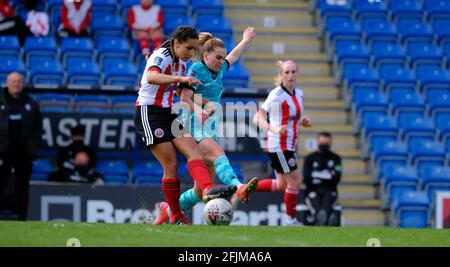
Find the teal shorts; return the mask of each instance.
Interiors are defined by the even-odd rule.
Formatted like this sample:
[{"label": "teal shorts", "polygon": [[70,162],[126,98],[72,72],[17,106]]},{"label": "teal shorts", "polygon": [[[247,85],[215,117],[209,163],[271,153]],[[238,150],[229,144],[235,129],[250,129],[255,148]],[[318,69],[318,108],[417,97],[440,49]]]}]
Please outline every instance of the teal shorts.
[{"label": "teal shorts", "polygon": [[191,123],[190,127],[191,133],[196,142],[199,143],[204,139],[207,138],[211,138],[215,141],[218,142],[217,124],[216,118],[213,116],[208,119],[205,123],[206,124],[201,124],[193,115],[191,118]]}]

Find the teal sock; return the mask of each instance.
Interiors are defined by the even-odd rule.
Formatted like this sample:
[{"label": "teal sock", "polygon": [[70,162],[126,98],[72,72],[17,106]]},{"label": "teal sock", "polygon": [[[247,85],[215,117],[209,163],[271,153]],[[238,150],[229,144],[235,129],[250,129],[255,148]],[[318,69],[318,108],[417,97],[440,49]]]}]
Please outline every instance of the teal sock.
[{"label": "teal sock", "polygon": [[220,156],[215,160],[214,165],[216,173],[217,176],[222,183],[226,185],[233,185],[237,186],[241,185],[241,183],[237,177],[237,176],[230,164],[230,163],[227,157],[223,155],[224,156]]},{"label": "teal sock", "polygon": [[192,188],[182,193],[179,200],[180,206],[183,211],[187,211],[197,203],[202,201],[202,199],[194,193],[196,192]]}]

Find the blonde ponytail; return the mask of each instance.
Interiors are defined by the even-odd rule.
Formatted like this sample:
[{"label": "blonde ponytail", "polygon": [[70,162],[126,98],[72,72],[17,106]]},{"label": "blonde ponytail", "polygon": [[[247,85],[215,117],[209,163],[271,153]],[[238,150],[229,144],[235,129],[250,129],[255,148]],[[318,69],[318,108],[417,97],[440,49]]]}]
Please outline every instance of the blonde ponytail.
[{"label": "blonde ponytail", "polygon": [[201,32],[199,35],[199,39],[197,48],[195,50],[195,54],[193,57],[194,62],[195,60],[199,61],[203,59],[203,53],[212,51],[216,47],[220,47],[225,48],[225,44],[224,43],[221,39],[214,37],[211,33],[207,32]]}]

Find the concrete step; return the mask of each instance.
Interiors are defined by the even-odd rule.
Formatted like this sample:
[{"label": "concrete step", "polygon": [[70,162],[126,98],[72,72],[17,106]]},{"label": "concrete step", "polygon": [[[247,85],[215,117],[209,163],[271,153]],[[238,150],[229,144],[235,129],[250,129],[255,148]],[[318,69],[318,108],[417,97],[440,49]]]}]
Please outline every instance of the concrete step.
[{"label": "concrete step", "polygon": [[[366,175],[366,167],[363,161],[362,161],[358,159],[351,159],[343,157],[342,159],[343,169],[343,176],[348,175]],[[305,155],[309,154],[309,152],[304,151],[300,151],[300,156],[298,161],[298,165],[301,169],[303,166],[303,159]],[[369,198],[374,198],[372,194],[371,197],[366,196]]]},{"label": "concrete step", "polygon": [[319,111],[321,110],[306,110],[305,108],[305,111],[303,115],[306,116],[312,120],[313,127],[314,125],[323,124],[328,124],[332,123],[345,124],[347,121],[347,115],[344,111],[339,112],[326,110]]},{"label": "concrete step", "polygon": [[295,0],[289,0],[291,1],[283,0],[248,0],[244,1],[234,0],[225,0],[224,3],[226,8],[233,8],[250,9],[248,8],[255,9],[260,9],[265,10],[269,9],[282,10],[286,10],[290,11],[294,10],[299,11],[307,11],[309,8],[309,3],[301,1]]},{"label": "concrete step", "polygon": [[[333,135],[333,149],[355,149],[357,148],[357,144],[353,136],[343,135]],[[310,133],[306,134],[302,132],[300,135],[298,142],[299,142],[300,149],[306,151],[311,151],[315,150],[315,148],[311,148],[311,150],[310,149],[310,145],[306,145],[311,142],[315,143],[316,141],[316,134],[312,134]]]},{"label": "concrete step", "polygon": [[321,125],[317,125],[313,127],[309,128],[304,128],[300,129],[302,130],[301,134],[305,134],[309,133],[312,134],[316,134],[323,131],[332,132],[334,136],[335,135],[343,135],[352,136],[353,134],[352,130],[352,126],[348,124],[325,124]]},{"label": "concrete step", "polygon": [[[311,85],[307,86],[302,86],[303,93],[304,97],[304,101],[320,100],[321,101],[332,101],[337,100],[338,96],[338,92],[336,88],[331,86],[320,86]],[[267,84],[266,80],[263,84],[262,82],[260,87],[259,84],[255,81],[253,85],[254,88],[275,88],[274,81],[273,79],[271,84]],[[263,92],[266,93],[266,91]]]},{"label": "concrete step", "polygon": [[[264,25],[253,25],[258,35],[267,36],[271,36],[274,38],[294,35],[298,36],[317,37],[317,28],[312,26],[295,25],[293,26],[278,26],[271,28],[264,27]],[[244,30],[250,25],[246,24],[239,24],[235,23],[233,26],[233,30],[236,35],[241,36]]]},{"label": "concrete step", "polygon": [[341,183],[345,184],[362,185],[367,185],[371,186],[371,178],[369,175],[365,174],[356,174],[351,175],[346,175],[342,176],[341,181]]},{"label": "concrete step", "polygon": [[343,209],[342,216],[342,222],[343,226],[384,226],[384,216],[381,212],[373,210],[368,210],[348,209]]},{"label": "concrete step", "polygon": [[297,26],[311,26],[313,19],[311,15],[307,12],[300,12],[297,10],[283,10],[279,11],[275,9],[263,9],[259,8],[251,9],[243,9],[239,7],[229,7],[226,11],[226,16],[233,21],[234,24],[251,25],[261,25],[265,27],[290,26],[296,25]]},{"label": "concrete step", "polygon": [[[331,70],[329,65],[324,63],[310,63],[304,62],[299,67],[299,73],[300,77],[303,76],[328,76]],[[247,61],[246,65],[249,71],[253,75],[257,75],[259,74],[275,76],[278,74],[278,69],[276,68],[274,63],[248,62]]]},{"label": "concrete step", "polygon": [[308,95],[306,94],[304,90],[304,100],[303,104],[304,104],[306,110],[329,110],[340,111],[344,111],[344,101],[342,100],[333,100],[313,99],[307,99]]},{"label": "concrete step", "polygon": [[[304,39],[296,38],[285,38],[281,40],[272,38],[271,39],[260,37],[257,32],[257,37],[251,44],[247,46],[246,51],[244,55],[250,51],[276,52],[279,46],[282,45],[284,46],[283,50],[287,53],[292,52],[313,52],[317,53],[320,52],[320,45],[318,40],[314,38],[308,38],[310,39],[302,38]],[[235,35],[235,42],[238,43],[242,39],[242,35]]]},{"label": "concrete step", "polygon": [[[329,76],[321,75],[311,75],[309,76],[300,76],[298,79],[298,85],[301,87],[310,86],[314,85],[315,86],[323,86],[330,87],[334,86],[334,81],[333,77]],[[275,76],[269,75],[255,74],[251,76],[253,82],[259,84],[263,84],[267,86],[265,87],[269,87],[273,84]]]},{"label": "concrete step", "polygon": [[338,187],[338,193],[340,198],[349,199],[373,199],[374,193],[374,189],[372,186],[368,185],[355,185],[339,184]]},{"label": "concrete step", "polygon": [[376,199],[353,199],[341,198],[339,197],[337,202],[341,205],[342,205],[344,209],[367,209],[376,210],[378,211],[380,207],[381,201]]},{"label": "concrete step", "polygon": [[311,63],[326,63],[326,54],[317,52],[312,53],[310,52],[301,52],[283,53],[275,54],[277,53],[268,52],[256,51],[258,52],[252,51],[246,51],[244,54],[244,58],[246,62],[250,62],[254,61],[258,62],[275,63],[279,60],[285,60],[290,59],[294,60],[299,64],[306,62]]}]

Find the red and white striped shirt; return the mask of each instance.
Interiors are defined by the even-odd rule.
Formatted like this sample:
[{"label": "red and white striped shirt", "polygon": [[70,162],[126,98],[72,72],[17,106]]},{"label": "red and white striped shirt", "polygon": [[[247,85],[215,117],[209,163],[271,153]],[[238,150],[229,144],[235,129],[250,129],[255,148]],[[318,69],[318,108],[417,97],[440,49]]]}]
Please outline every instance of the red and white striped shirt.
[{"label": "red and white striped shirt", "polygon": [[154,30],[158,29],[163,26],[163,13],[159,5],[144,6],[140,5],[135,5],[128,11],[128,24],[129,28],[133,29],[146,30],[150,29]]},{"label": "red and white striped shirt", "polygon": [[267,133],[266,148],[266,152],[292,151],[296,151],[296,145],[298,134],[298,130],[299,122],[302,116],[303,108],[303,91],[296,87],[292,96],[289,91],[282,85],[280,85],[272,90],[265,101],[261,106],[262,110],[266,111],[268,115],[269,124],[274,127],[280,127],[286,125],[288,130],[282,134],[270,132]]},{"label": "red and white striped shirt", "polygon": [[148,83],[147,75],[149,71],[157,71],[163,74],[177,76],[185,76],[186,72],[186,62],[180,59],[176,62],[173,61],[173,58],[169,48],[165,47],[161,47],[154,51],[148,60],[141,80],[139,94],[136,104],[136,106],[149,105],[154,105],[163,108],[170,108],[172,105],[174,94],[179,84],[163,84],[161,85]]},{"label": "red and white striped shirt", "polygon": [[72,30],[78,32],[82,32],[88,28],[91,20],[91,12],[92,2],[89,0],[85,0],[81,2],[76,2],[68,0],[64,0],[61,12],[61,20],[64,28]]}]

